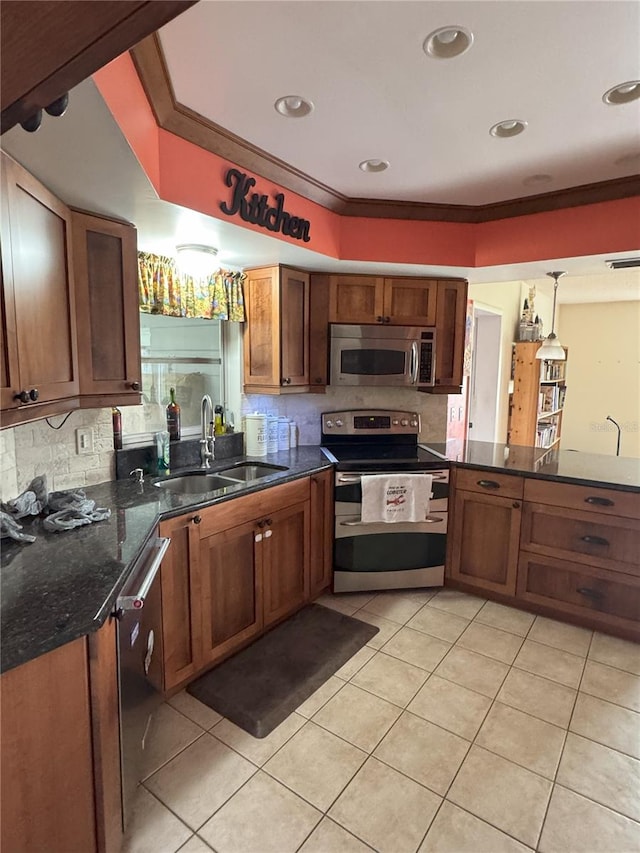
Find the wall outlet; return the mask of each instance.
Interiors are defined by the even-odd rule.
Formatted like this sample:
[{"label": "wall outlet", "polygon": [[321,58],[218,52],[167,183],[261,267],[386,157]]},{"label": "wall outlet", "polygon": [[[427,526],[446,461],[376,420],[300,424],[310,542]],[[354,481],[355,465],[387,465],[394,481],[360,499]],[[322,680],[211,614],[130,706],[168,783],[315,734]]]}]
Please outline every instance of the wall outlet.
[{"label": "wall outlet", "polygon": [[90,428],[79,429],[76,429],[76,442],[77,454],[87,454],[93,452],[94,443],[93,440],[93,430]]}]

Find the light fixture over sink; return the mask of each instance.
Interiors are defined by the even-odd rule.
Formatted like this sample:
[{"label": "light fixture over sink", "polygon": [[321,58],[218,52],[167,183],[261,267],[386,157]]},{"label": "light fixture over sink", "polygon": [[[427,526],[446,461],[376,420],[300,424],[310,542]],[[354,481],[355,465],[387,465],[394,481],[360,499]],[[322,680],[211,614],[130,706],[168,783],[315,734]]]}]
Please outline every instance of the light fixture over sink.
[{"label": "light fixture over sink", "polygon": [[216,257],[218,253],[217,249],[211,246],[202,244],[182,244],[176,246],[177,260],[177,265],[181,273],[197,278],[205,278],[211,275],[215,272],[217,265]]},{"label": "light fixture over sink", "polygon": [[558,283],[558,279],[567,273],[562,271],[560,272],[550,272],[546,274],[554,279],[554,292],[552,314],[552,327],[551,332],[548,337],[544,340],[541,346],[536,353],[536,359],[543,360],[555,360],[557,361],[566,360],[566,354],[557,337],[554,331],[555,321],[556,298]]}]

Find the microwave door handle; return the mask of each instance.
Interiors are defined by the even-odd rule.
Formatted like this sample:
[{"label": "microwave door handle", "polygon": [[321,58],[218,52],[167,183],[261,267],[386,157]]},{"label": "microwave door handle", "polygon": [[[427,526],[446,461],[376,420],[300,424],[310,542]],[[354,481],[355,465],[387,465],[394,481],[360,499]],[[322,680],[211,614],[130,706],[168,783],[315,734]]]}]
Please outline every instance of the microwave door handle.
[{"label": "microwave door handle", "polygon": [[419,355],[418,354],[418,343],[414,340],[411,345],[411,384],[417,384],[418,378]]}]

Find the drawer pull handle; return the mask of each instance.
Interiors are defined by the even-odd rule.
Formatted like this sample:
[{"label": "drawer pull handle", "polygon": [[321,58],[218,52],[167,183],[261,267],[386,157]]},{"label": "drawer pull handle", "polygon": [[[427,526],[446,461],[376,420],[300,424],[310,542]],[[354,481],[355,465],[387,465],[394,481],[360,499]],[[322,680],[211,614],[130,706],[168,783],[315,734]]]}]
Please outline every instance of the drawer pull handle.
[{"label": "drawer pull handle", "polygon": [[603,597],[602,593],[596,590],[589,588],[577,588],[578,593],[592,599],[599,599]]},{"label": "drawer pull handle", "polygon": [[585,502],[591,504],[601,506],[613,506],[615,505],[614,501],[606,498],[593,496],[588,496],[590,497],[585,498]]},{"label": "drawer pull handle", "polygon": [[478,485],[484,488],[492,489],[496,489],[500,488],[500,484],[498,482],[490,480],[483,480],[485,479],[477,481],[477,485]]},{"label": "drawer pull handle", "polygon": [[592,544],[596,545],[607,546],[610,544],[608,540],[602,537],[586,535],[581,537],[581,540],[588,544]]}]

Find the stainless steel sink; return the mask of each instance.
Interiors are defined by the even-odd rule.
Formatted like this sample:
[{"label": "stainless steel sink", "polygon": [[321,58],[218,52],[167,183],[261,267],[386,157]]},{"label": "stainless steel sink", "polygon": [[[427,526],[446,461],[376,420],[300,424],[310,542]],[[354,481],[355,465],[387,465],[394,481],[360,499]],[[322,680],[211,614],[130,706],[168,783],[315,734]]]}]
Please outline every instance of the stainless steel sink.
[{"label": "stainless steel sink", "polygon": [[205,494],[211,491],[215,491],[232,486],[237,486],[240,478],[232,479],[214,474],[205,474],[198,472],[193,472],[178,476],[154,483],[154,485],[159,488],[177,494]]},{"label": "stainless steel sink", "polygon": [[241,463],[229,468],[222,469],[224,476],[233,479],[244,482],[261,478],[269,475],[275,473],[288,470],[287,466],[281,466],[271,465],[267,463]]}]

